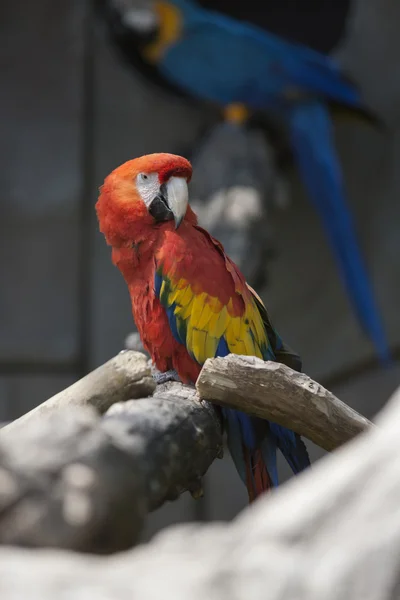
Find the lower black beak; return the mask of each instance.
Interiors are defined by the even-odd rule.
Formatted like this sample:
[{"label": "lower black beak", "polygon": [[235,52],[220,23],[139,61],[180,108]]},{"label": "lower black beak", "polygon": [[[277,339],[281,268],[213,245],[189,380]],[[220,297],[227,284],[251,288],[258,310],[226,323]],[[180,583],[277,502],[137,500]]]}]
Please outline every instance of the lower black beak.
[{"label": "lower black beak", "polygon": [[174,215],[168,204],[166,190],[164,185],[161,185],[159,194],[152,201],[149,208],[149,212],[153,217],[157,223],[160,222],[172,220],[174,219]]}]

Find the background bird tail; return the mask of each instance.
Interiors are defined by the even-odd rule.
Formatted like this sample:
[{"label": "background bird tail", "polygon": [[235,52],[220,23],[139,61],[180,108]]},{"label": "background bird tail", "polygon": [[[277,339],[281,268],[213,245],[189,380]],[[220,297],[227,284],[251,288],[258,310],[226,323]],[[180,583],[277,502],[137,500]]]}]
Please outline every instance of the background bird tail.
[{"label": "background bird tail", "polygon": [[387,342],[381,319],[358,243],[351,213],[346,203],[345,193],[342,175],[338,159],[334,147],[331,121],[328,108],[316,101],[296,105],[291,108],[289,117],[291,142],[294,154],[304,183],[308,191],[309,197],[320,216],[336,259],[339,270],[351,302],[361,324],[374,343],[377,353],[383,363],[389,363],[390,356]]}]

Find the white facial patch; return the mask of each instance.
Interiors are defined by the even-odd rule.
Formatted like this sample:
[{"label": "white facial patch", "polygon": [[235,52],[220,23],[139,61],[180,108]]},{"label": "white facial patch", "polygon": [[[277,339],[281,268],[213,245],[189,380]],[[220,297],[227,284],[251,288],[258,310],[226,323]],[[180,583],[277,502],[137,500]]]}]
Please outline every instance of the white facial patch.
[{"label": "white facial patch", "polygon": [[158,20],[157,15],[149,10],[128,10],[123,16],[123,21],[126,26],[138,32],[143,34],[154,31],[158,26]]},{"label": "white facial patch", "polygon": [[159,178],[157,173],[139,173],[136,178],[136,186],[139,193],[147,208],[149,208],[152,202],[159,192],[160,186]]},{"label": "white facial patch", "polygon": [[145,34],[153,31],[158,28],[159,22],[158,14],[155,9],[155,2],[148,0],[112,0],[112,4],[116,9],[120,15],[121,19],[125,26],[132,29],[136,32]]}]

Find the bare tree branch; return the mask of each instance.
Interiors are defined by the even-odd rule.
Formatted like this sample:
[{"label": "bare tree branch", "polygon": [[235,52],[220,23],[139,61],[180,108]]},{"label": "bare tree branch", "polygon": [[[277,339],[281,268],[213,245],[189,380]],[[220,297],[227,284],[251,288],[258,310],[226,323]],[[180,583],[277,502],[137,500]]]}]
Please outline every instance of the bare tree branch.
[{"label": "bare tree branch", "polygon": [[400,522],[399,513],[400,491],[400,391],[381,421],[379,428],[372,428],[342,449],[320,461],[313,469],[295,478],[270,495],[260,499],[231,523],[197,524],[175,526],[157,537],[150,543],[111,558],[85,556],[69,552],[30,551],[7,548],[0,550],[0,594],[2,600],[24,600],[28,597],[33,599],[50,600],[63,595],[72,600],[84,598],[111,600],[126,598],[178,600],[203,600],[207,598],[214,600],[266,600],[398,600],[400,587]]},{"label": "bare tree branch", "polygon": [[220,424],[212,405],[199,402],[194,389],[177,384],[164,384],[152,397],[116,404],[101,418],[92,410],[83,407],[49,413],[41,419],[30,420],[28,426],[18,428],[18,435],[10,435],[0,441],[0,543],[28,546],[49,546],[101,553],[117,551],[129,547],[137,541],[146,514],[168,500],[174,499],[187,489],[195,496],[201,495],[201,478],[212,462],[222,451]]},{"label": "bare tree branch", "polygon": [[294,371],[285,365],[274,362],[266,362],[254,357],[230,355],[228,357],[211,359],[206,361],[196,385],[200,397],[223,406],[229,406],[259,417],[265,418],[294,430],[328,451],[335,449],[372,425],[370,421],[339,400],[330,392],[304,374]]},{"label": "bare tree branch", "polygon": [[110,406],[118,402],[149,395],[155,388],[155,383],[151,375],[151,370],[147,358],[141,353],[130,351],[123,351],[72,385],[41,404],[15,421],[4,426],[0,431],[0,439],[5,435],[19,430],[38,417],[42,417],[52,411],[68,407],[85,406],[92,406],[100,413],[104,413]]},{"label": "bare tree branch", "polygon": [[[97,552],[109,552],[126,548],[137,541],[145,514],[188,489],[195,496],[201,495],[201,477],[222,449],[220,424],[212,405],[201,401],[196,389],[176,383],[159,385],[152,397],[122,402],[118,400],[152,393],[155,386],[150,374],[151,365],[144,355],[126,351],[0,432],[0,542],[34,546],[51,546]],[[276,363],[266,363],[258,359],[231,355],[223,359],[214,359],[206,362],[197,386],[201,395],[219,404],[228,405],[288,426],[328,449],[336,448],[371,424],[306,376]],[[101,412],[112,405],[102,418],[96,410]]]}]

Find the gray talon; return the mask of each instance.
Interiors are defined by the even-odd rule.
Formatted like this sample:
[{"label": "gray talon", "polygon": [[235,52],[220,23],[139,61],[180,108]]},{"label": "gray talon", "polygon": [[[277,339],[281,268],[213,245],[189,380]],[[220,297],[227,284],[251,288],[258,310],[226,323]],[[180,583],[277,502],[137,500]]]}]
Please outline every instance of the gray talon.
[{"label": "gray talon", "polygon": [[167,382],[171,381],[180,382],[180,379],[177,372],[174,370],[170,370],[163,373],[159,372],[157,372],[153,374],[154,380],[155,380],[157,385],[166,383]]}]

